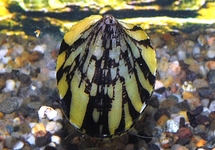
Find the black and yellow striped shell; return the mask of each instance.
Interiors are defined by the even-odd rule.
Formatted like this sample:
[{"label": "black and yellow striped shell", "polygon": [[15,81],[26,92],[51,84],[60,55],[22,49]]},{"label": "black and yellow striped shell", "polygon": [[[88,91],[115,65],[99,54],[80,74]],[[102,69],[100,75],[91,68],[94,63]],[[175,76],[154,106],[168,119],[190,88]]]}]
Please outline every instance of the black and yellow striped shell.
[{"label": "black and yellow striped shell", "polygon": [[147,104],[150,98],[154,88],[157,64],[156,66],[156,57],[154,49],[152,48],[150,39],[141,27],[119,21],[111,15],[99,16],[101,15],[93,15],[82,20],[73,26],[69,32],[65,34],[64,38],[61,45],[57,62],[57,84],[63,110],[67,116],[72,125],[82,132],[94,137],[109,137],[123,133],[130,129],[136,119],[140,116]]}]

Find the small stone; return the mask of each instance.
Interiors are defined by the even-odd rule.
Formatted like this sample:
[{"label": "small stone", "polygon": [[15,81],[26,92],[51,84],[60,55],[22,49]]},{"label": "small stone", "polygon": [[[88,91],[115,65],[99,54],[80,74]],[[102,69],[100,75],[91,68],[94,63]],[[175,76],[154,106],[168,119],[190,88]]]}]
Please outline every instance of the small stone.
[{"label": "small stone", "polygon": [[202,140],[199,140],[197,144],[196,143],[197,147],[204,147],[207,141],[204,140],[204,139],[200,139]]},{"label": "small stone", "polygon": [[195,98],[195,97],[193,93],[193,92],[184,91],[182,94],[184,100],[186,100],[190,99]]},{"label": "small stone", "polygon": [[44,55],[42,55],[44,54],[38,51],[34,51],[30,54],[29,61],[32,63],[34,63],[42,59]]},{"label": "small stone", "polygon": [[31,145],[35,145],[35,139],[36,139],[34,135],[30,134],[29,135],[26,139],[27,142]]},{"label": "small stone", "polygon": [[23,148],[24,144],[25,143],[21,141],[17,141],[13,147],[13,150],[19,150]]},{"label": "small stone", "polygon": [[190,138],[193,136],[193,135],[190,129],[186,127],[183,127],[179,129],[176,134],[179,138],[179,139]]},{"label": "small stone", "polygon": [[44,53],[46,49],[46,45],[44,44],[42,45],[36,45],[34,49],[32,50],[34,51],[41,52],[39,53]]},{"label": "small stone", "polygon": [[175,134],[168,132],[163,132],[161,135],[159,140],[162,148],[170,148],[173,144],[174,146],[174,144],[178,139],[178,138]]},{"label": "small stone", "polygon": [[43,149],[45,150],[56,150],[58,149],[52,146],[50,146],[50,144]]},{"label": "small stone", "polygon": [[211,59],[215,58],[215,50],[208,50],[207,55],[208,58]]},{"label": "small stone", "polygon": [[11,136],[7,136],[4,141],[4,144],[6,148],[12,149],[16,142],[17,142],[16,138]]},{"label": "small stone", "polygon": [[203,99],[201,100],[201,104],[203,107],[207,107],[208,109],[209,103],[209,99]]},{"label": "small stone", "polygon": [[212,111],[215,111],[215,100],[213,100],[210,104],[209,108],[211,112]]},{"label": "small stone", "polygon": [[187,52],[190,53],[192,52],[193,48],[195,45],[195,43],[194,42],[190,40],[186,40],[184,43],[186,47]]},{"label": "small stone", "polygon": [[182,116],[185,120],[185,122],[189,122],[188,121],[187,111],[180,111],[179,113],[178,111],[178,115],[179,115],[181,119]]},{"label": "small stone", "polygon": [[54,70],[55,71],[51,71],[47,74],[50,74],[48,76],[52,79],[56,79],[56,71]]},{"label": "small stone", "polygon": [[162,109],[160,108],[168,109],[172,109],[170,108],[176,104],[178,102],[170,98],[169,100],[169,98],[161,102],[159,108]]},{"label": "small stone", "polygon": [[207,40],[205,35],[199,35],[198,39],[197,40],[200,45],[203,46],[206,44],[207,44]]},{"label": "small stone", "polygon": [[46,106],[43,106],[39,109],[38,114],[39,118],[42,119],[46,118],[46,117],[50,120],[54,119],[57,115],[57,111],[50,107]]},{"label": "small stone", "polygon": [[19,128],[20,130],[23,134],[27,134],[31,132],[31,129],[28,123],[27,122],[23,122],[25,123],[20,124]]},{"label": "small stone", "polygon": [[164,131],[162,127],[160,126],[155,126],[152,130],[152,136],[155,137],[159,137],[163,132]]},{"label": "small stone", "polygon": [[200,87],[202,88],[198,88],[197,90],[200,96],[204,98],[210,97],[210,96],[212,93],[212,91],[210,87]]},{"label": "small stone", "polygon": [[210,149],[208,150],[212,149],[210,150],[214,150],[215,146],[215,138],[214,137],[212,138],[211,139],[207,141],[206,147]]},{"label": "small stone", "polygon": [[13,131],[14,133],[14,127],[12,125],[8,124],[6,125],[7,131],[11,134]]},{"label": "small stone", "polygon": [[56,135],[52,135],[51,138],[51,142],[54,142],[56,144],[61,144],[61,138],[60,137]]},{"label": "small stone", "polygon": [[197,124],[201,124],[207,126],[209,126],[211,121],[210,120],[207,116],[202,115],[198,115],[196,118],[196,120]]},{"label": "small stone", "polygon": [[21,121],[19,117],[17,117],[13,119],[13,126],[19,126],[21,123]]},{"label": "small stone", "polygon": [[180,75],[181,69],[181,68],[178,61],[173,61],[175,62],[170,63],[167,73],[168,74],[172,74],[174,76],[178,75],[179,73]]},{"label": "small stone", "polygon": [[[215,129],[215,120],[213,121],[212,121],[209,128],[210,128],[210,130],[214,132]],[[214,134],[215,134],[215,133],[214,133]]]},{"label": "small stone", "polygon": [[197,125],[196,119],[196,115],[192,114],[189,112],[187,112],[187,115],[189,119],[190,124],[192,127],[196,127]]},{"label": "small stone", "polygon": [[164,115],[162,115],[156,123],[156,125],[161,126],[165,125],[167,121],[169,118],[168,116]]},{"label": "small stone", "polygon": [[215,83],[215,70],[210,70],[207,75],[207,78],[210,85],[214,85]]},{"label": "small stone", "polygon": [[191,71],[197,74],[200,72],[200,66],[198,62],[194,60],[193,60],[188,68],[189,70],[190,71]]},{"label": "small stone", "polygon": [[187,59],[187,56],[185,51],[183,50],[179,50],[177,54],[178,58],[178,60],[183,60]]},{"label": "small stone", "polygon": [[174,144],[171,148],[171,150],[189,150],[189,149],[182,145],[178,144]]},{"label": "small stone", "polygon": [[20,82],[24,84],[29,85],[31,84],[31,79],[29,75],[22,73],[23,74],[19,74],[18,78]]},{"label": "small stone", "polygon": [[35,102],[30,102],[27,104],[28,108],[32,109],[37,110],[40,108],[42,103],[39,101]]},{"label": "small stone", "polygon": [[209,117],[212,121],[215,120],[215,111],[212,111],[209,115]]},{"label": "small stone", "polygon": [[200,124],[196,126],[193,131],[195,135],[196,134],[197,134],[205,132],[206,128],[207,127],[201,124]]},{"label": "small stone", "polygon": [[5,99],[4,100],[4,101],[0,103],[0,111],[4,113],[9,114],[13,112],[17,109],[18,109],[19,105],[18,99],[20,98],[14,97],[10,97]]},{"label": "small stone", "polygon": [[163,85],[162,81],[156,80],[155,84],[155,88],[154,89],[156,90],[164,87],[164,83]]},{"label": "small stone", "polygon": [[[189,83],[190,81],[193,82],[196,78],[197,76],[195,72],[189,71],[188,71],[186,75],[186,79]],[[195,86],[194,85],[194,87],[195,87]]]},{"label": "small stone", "polygon": [[188,92],[192,92],[196,91],[196,90],[195,86],[194,88],[192,82],[188,82],[186,80],[182,86],[183,91]]},{"label": "small stone", "polygon": [[2,62],[4,64],[8,64],[10,60],[11,62],[12,58],[9,56],[5,57],[3,57]]},{"label": "small stone", "polygon": [[0,112],[0,120],[2,120],[4,116],[4,113]]},{"label": "small stone", "polygon": [[57,122],[51,121],[52,122],[48,122],[46,126],[46,131],[51,132],[49,133],[53,134],[62,129],[62,125],[61,124]]},{"label": "small stone", "polygon": [[43,123],[39,123],[34,126],[33,127],[31,131],[32,134],[37,137],[43,137],[46,133],[46,129],[44,124]]},{"label": "small stone", "polygon": [[3,49],[5,48],[2,49],[1,47],[0,52],[0,61],[3,57],[4,59],[5,54],[6,55],[8,51],[8,49]]},{"label": "small stone", "polygon": [[44,136],[40,137],[36,137],[35,142],[35,144],[39,147],[45,146],[47,144],[51,142],[51,133],[47,132]]},{"label": "small stone", "polygon": [[157,145],[153,143],[149,143],[147,146],[148,148],[148,150],[160,150],[160,147]]},{"label": "small stone", "polygon": [[199,47],[195,46],[192,51],[192,54],[195,58],[195,56],[200,54],[201,53],[201,49]]},{"label": "small stone", "polygon": [[15,88],[16,82],[14,80],[10,79],[6,80],[6,84],[5,82],[6,87],[4,89],[5,92],[10,92],[14,90]]},{"label": "small stone", "polygon": [[178,139],[176,142],[176,144],[185,145],[189,144],[191,140],[190,138],[185,138],[181,139]]},{"label": "small stone", "polygon": [[213,60],[209,60],[211,61],[207,61],[205,64],[206,68],[209,70],[215,70],[215,61]]},{"label": "small stone", "polygon": [[63,115],[61,109],[58,108],[54,110],[58,113],[57,114],[53,119],[53,121],[62,120],[63,120]]},{"label": "small stone", "polygon": [[167,129],[166,130],[167,132],[171,132],[176,133],[179,128],[179,122],[174,121],[176,120],[171,119],[166,122]]}]

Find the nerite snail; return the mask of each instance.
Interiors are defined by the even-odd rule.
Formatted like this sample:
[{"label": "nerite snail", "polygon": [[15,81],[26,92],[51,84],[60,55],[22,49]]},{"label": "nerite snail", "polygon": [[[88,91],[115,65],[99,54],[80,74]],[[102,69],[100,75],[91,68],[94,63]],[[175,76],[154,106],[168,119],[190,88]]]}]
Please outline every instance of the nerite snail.
[{"label": "nerite snail", "polygon": [[141,27],[132,24],[128,24],[117,20],[111,15],[99,16],[101,15],[93,15],[82,20],[73,26],[69,32],[65,34],[64,38],[61,45],[57,62],[57,84],[63,109],[72,125],[82,132],[94,137],[104,138],[105,137],[110,137],[114,135],[119,135],[130,129],[136,119],[140,116],[147,104],[153,91],[156,77],[156,57],[155,50],[152,48],[150,39]]}]

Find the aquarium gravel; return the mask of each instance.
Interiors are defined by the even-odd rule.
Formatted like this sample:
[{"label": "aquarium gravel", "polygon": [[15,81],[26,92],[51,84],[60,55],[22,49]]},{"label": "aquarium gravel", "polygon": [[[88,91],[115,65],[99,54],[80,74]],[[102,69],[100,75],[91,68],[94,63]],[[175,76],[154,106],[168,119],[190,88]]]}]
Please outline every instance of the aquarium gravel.
[{"label": "aquarium gravel", "polygon": [[0,149],[7,150],[12,149],[16,150],[20,149],[25,150],[80,150],[122,150],[151,149],[155,150],[164,149],[178,150],[215,149],[215,141],[215,26],[213,23],[210,27],[204,28],[199,28],[189,33],[183,31],[165,32],[147,32],[151,40],[157,55],[158,66],[157,77],[155,88],[152,98],[143,114],[143,118],[136,122],[136,125],[128,133],[113,139],[96,139],[80,133],[75,130],[69,122],[65,119],[58,102],[59,99],[56,87],[55,69],[57,56],[59,49],[60,41],[50,34],[44,34],[40,36],[28,36],[24,34],[0,34],[0,112]]}]

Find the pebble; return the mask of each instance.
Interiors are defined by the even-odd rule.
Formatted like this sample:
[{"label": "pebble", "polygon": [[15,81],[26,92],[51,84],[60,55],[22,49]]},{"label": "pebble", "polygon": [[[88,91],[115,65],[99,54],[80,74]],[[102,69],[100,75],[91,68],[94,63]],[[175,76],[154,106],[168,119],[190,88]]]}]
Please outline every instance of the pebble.
[{"label": "pebble", "polygon": [[42,45],[36,45],[34,49],[33,50],[33,51],[37,51],[41,53],[44,53],[46,50],[46,45],[44,44]]},{"label": "pebble", "polygon": [[13,150],[19,150],[23,148],[24,144],[24,142],[22,141],[17,141],[13,147]]},{"label": "pebble", "polygon": [[36,146],[41,147],[46,145],[51,142],[51,133],[47,132],[44,136],[38,137],[36,137],[35,142]]},{"label": "pebble", "polygon": [[205,36],[206,35],[199,35],[198,39],[197,40],[200,45],[203,46],[207,44],[207,40]]},{"label": "pebble", "polygon": [[43,102],[38,101],[36,102],[30,102],[27,104],[28,108],[32,109],[37,110],[41,107],[42,103]]},{"label": "pebble", "polygon": [[57,109],[54,110],[58,113],[57,114],[53,119],[53,121],[63,120],[63,114],[61,110],[62,109],[57,108]]},{"label": "pebble", "polygon": [[210,120],[207,116],[203,115],[199,115],[196,117],[196,121],[197,125],[201,125],[200,124],[202,125],[209,126],[211,121]]},{"label": "pebble", "polygon": [[196,89],[193,85],[192,82],[189,82],[185,81],[182,86],[183,91],[188,92],[192,92],[196,91]]},{"label": "pebble", "polygon": [[49,120],[55,119],[53,118],[57,117],[57,114],[58,112],[52,108],[47,106],[41,106],[41,107],[38,112],[38,115],[40,119],[43,119],[47,117]]},{"label": "pebble", "polygon": [[153,143],[149,143],[147,146],[148,150],[160,150],[160,147],[157,145]]},{"label": "pebble", "polygon": [[29,59],[29,61],[32,63],[34,63],[40,60],[44,57],[44,54],[38,51],[34,51],[30,54]]},{"label": "pebble", "polygon": [[21,125],[21,121],[19,117],[17,117],[13,119],[13,126],[20,126]]},{"label": "pebble", "polygon": [[168,116],[164,115],[163,115],[157,120],[156,125],[161,126],[165,126],[167,121],[169,118]]},{"label": "pebble", "polygon": [[209,70],[215,70],[215,61],[213,60],[209,60],[211,61],[208,61],[205,63],[205,67]]},{"label": "pebble", "polygon": [[181,129],[180,127],[176,134],[179,139],[183,139],[186,138],[184,139],[189,138],[190,139],[193,135],[190,129],[186,127],[182,127]]},{"label": "pebble", "polygon": [[51,138],[51,142],[54,142],[56,144],[61,144],[61,138],[60,137],[56,135],[52,135]]},{"label": "pebble", "polygon": [[178,139],[178,138],[175,134],[168,132],[163,132],[161,135],[159,140],[162,148],[169,148],[175,144],[175,143]]},{"label": "pebble", "polygon": [[197,90],[199,94],[202,98],[206,98],[210,97],[210,96],[212,93],[212,89],[209,87],[200,87],[202,88],[198,88]]},{"label": "pebble", "polygon": [[196,79],[193,81],[193,85],[196,89],[204,87],[208,87],[208,82],[204,79]]},{"label": "pebble", "polygon": [[213,120],[211,121],[215,120],[215,111],[212,111],[209,115],[210,120]]},{"label": "pebble", "polygon": [[177,53],[178,58],[179,62],[180,60],[184,60],[187,59],[187,56],[185,51],[183,50],[179,50]]},{"label": "pebble", "polygon": [[35,139],[36,139],[34,135],[33,134],[29,134],[29,135],[26,139],[27,142],[31,145],[35,145]]},{"label": "pebble", "polygon": [[210,85],[215,84],[215,70],[210,70],[207,75],[207,78]]},{"label": "pebble", "polygon": [[176,120],[171,119],[169,121],[168,119],[166,123],[167,129],[166,130],[167,132],[171,132],[176,133],[178,131],[179,127],[179,122],[174,121]]},{"label": "pebble", "polygon": [[201,101],[201,105],[208,108],[209,104],[210,100],[209,102],[209,99],[202,99]]},{"label": "pebble", "polygon": [[171,148],[171,150],[190,150],[188,148],[182,145],[178,144],[174,144]]},{"label": "pebble", "polygon": [[20,82],[26,85],[30,85],[31,83],[31,79],[29,75],[22,73],[20,74],[19,74],[18,78]]},{"label": "pebble", "polygon": [[43,137],[47,132],[44,124],[42,123],[36,123],[32,128],[31,132],[34,136],[35,134],[35,137]]},{"label": "pebble", "polygon": [[14,90],[16,85],[16,82],[13,80],[11,79],[7,79],[9,80],[6,80],[4,91],[6,92],[10,92]]},{"label": "pebble", "polygon": [[170,108],[176,104],[178,102],[173,99],[169,98],[165,100],[160,103],[159,107],[160,109],[163,108],[168,109],[172,109]]},{"label": "pebble", "polygon": [[215,58],[215,50],[208,50],[207,55],[208,58],[211,59]]},{"label": "pebble", "polygon": [[192,51],[192,54],[194,57],[200,54],[201,50],[200,47],[196,46],[195,46]]},{"label": "pebble", "polygon": [[215,100],[214,100],[210,103],[209,110],[211,111],[215,111]]},{"label": "pebble", "polygon": [[47,123],[46,127],[46,131],[51,132],[49,133],[53,134],[62,129],[62,125],[60,123],[52,121],[51,121]]},{"label": "pebble", "polygon": [[203,139],[200,139],[196,145],[198,148],[204,147],[206,143],[207,142]]},{"label": "pebble", "polygon": [[0,51],[0,60],[4,58],[8,51],[8,49],[1,48]]},{"label": "pebble", "polygon": [[9,114],[13,112],[17,109],[18,109],[19,105],[19,101],[17,100],[20,98],[14,97],[10,97],[5,99],[4,98],[3,102],[0,103],[0,111],[4,113]]}]

